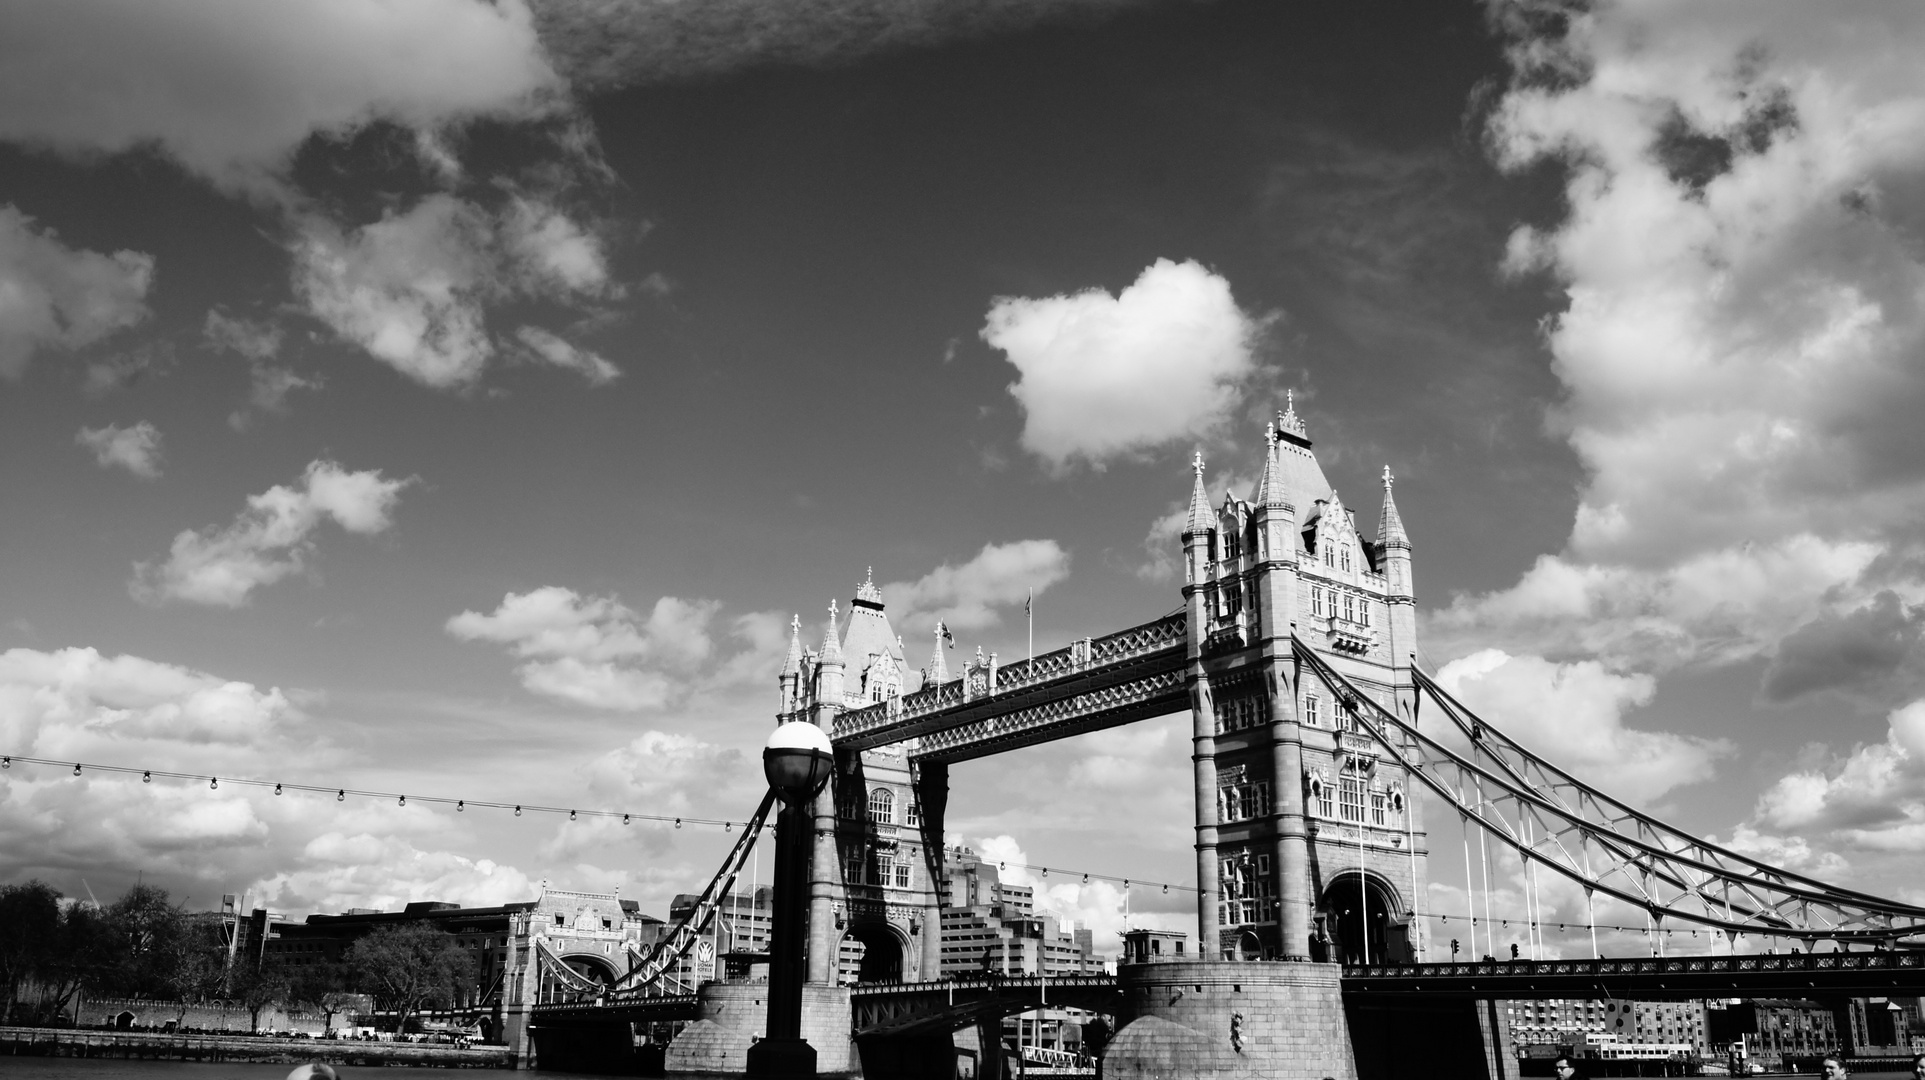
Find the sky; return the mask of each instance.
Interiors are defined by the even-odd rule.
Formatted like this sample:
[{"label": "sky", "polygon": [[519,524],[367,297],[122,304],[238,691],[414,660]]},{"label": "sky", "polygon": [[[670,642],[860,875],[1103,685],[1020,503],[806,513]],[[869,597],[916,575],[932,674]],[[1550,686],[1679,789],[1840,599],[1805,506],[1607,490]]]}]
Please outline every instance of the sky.
[{"label": "sky", "polygon": [[[732,837],[719,829],[436,808],[419,795],[738,820],[752,810],[791,617],[815,644],[828,607],[873,573],[915,666],[945,619],[964,650],[1022,655],[1032,592],[1036,650],[1159,617],[1179,605],[1173,520],[1201,451],[1213,497],[1251,485],[1266,421],[1292,393],[1331,481],[1373,523],[1386,465],[1414,548],[1423,663],[1478,711],[1575,772],[1698,834],[1859,889],[1925,903],[1925,425],[1925,10],[1913,4],[1434,2],[1370,5],[1189,0],[994,2],[371,0],[3,1],[0,80],[0,754],[417,795],[409,805],[15,765],[0,774],[0,883],[38,877],[75,896],[155,881],[198,908],[235,892],[282,913],[529,899],[542,881],[639,898],[652,913],[704,883]],[[1005,860],[1182,884],[1192,873],[1186,717],[1170,717],[955,768],[947,825],[954,839]],[[1035,877],[1051,910],[1115,934],[1119,889]],[[1466,909],[1456,832],[1436,814],[1431,912]],[[1136,923],[1191,926],[1188,896],[1135,889]],[[1580,890],[1541,882],[1545,919],[1583,919]],[[1521,875],[1497,858],[1492,905],[1522,915]]]}]

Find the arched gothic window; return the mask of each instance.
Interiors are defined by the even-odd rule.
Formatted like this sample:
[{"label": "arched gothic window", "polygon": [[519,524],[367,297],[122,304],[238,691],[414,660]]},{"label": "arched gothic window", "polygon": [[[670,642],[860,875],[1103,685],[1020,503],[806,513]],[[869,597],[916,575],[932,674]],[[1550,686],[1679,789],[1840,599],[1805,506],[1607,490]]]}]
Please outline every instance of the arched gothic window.
[{"label": "arched gothic window", "polygon": [[868,795],[868,811],[870,820],[883,824],[894,824],[894,794],[889,788],[877,788]]}]

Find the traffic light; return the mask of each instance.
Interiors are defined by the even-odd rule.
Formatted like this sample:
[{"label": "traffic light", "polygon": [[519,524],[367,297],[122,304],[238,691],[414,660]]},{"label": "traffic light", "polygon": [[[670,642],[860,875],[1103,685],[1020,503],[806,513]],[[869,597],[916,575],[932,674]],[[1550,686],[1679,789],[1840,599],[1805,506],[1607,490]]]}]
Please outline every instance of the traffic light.
[{"label": "traffic light", "polygon": [[1460,950],[1460,943],[1458,939],[1452,939],[1450,945],[1452,959],[1455,960]]},{"label": "traffic light", "polygon": [[1519,959],[1520,951],[1517,943],[1511,943],[1510,947],[1511,959],[1514,961]]}]

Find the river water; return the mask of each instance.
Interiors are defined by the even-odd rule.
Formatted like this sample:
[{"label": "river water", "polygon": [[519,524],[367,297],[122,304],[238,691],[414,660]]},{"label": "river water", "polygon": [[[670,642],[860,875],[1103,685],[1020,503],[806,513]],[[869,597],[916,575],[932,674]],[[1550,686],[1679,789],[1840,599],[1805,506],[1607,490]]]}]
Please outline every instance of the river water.
[{"label": "river water", "polygon": [[[18,1056],[0,1056],[0,1076],[8,1080],[283,1080],[295,1066],[284,1064],[187,1062]],[[422,1072],[423,1078],[438,1077],[455,1080],[608,1080],[583,1074],[545,1071],[522,1072],[496,1069],[459,1069],[334,1066],[343,1080],[397,1080],[400,1071]]]}]

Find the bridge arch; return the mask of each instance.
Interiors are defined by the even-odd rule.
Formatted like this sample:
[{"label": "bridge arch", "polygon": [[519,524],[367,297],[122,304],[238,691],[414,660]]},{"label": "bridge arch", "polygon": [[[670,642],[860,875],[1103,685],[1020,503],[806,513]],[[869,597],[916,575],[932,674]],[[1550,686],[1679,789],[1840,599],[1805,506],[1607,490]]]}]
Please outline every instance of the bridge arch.
[{"label": "bridge arch", "polygon": [[564,964],[577,974],[606,986],[614,983],[621,973],[616,970],[609,958],[598,954],[582,953],[564,953],[560,955]]},{"label": "bridge arch", "polygon": [[892,921],[880,920],[861,920],[852,922],[843,935],[843,941],[853,941],[862,945],[862,953],[856,965],[855,980],[859,984],[898,983],[906,980],[906,958],[914,944],[906,930]]},{"label": "bridge arch", "polygon": [[1350,869],[1335,874],[1318,899],[1314,917],[1329,960],[1355,965],[1364,963],[1366,955],[1372,963],[1405,964],[1418,959],[1412,955],[1407,913],[1412,909],[1393,881],[1373,871]]}]

